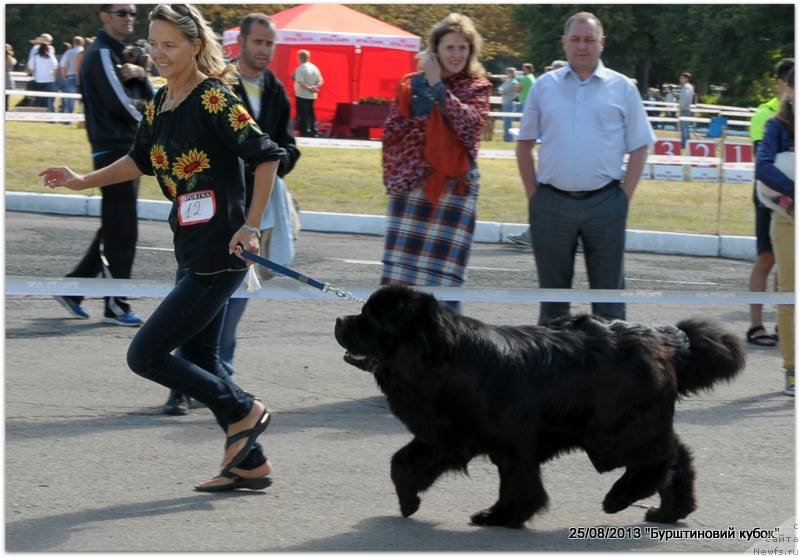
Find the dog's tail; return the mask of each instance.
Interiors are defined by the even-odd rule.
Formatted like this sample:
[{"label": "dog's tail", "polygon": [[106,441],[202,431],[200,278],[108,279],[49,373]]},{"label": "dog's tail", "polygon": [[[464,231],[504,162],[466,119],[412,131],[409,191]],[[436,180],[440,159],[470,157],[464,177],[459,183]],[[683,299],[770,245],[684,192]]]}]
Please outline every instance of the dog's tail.
[{"label": "dog's tail", "polygon": [[712,388],[714,384],[720,381],[730,381],[744,368],[746,351],[740,338],[724,329],[720,324],[708,320],[698,319],[688,319],[678,323],[677,328],[684,332],[688,338],[689,345],[688,354],[677,367],[677,391],[682,395],[687,395]]}]

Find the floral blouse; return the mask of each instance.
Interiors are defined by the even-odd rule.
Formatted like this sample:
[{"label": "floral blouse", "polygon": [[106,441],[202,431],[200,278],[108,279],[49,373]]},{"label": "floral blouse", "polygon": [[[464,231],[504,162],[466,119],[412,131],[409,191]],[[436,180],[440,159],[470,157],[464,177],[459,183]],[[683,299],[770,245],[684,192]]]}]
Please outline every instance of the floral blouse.
[{"label": "floral blouse", "polygon": [[174,235],[175,256],[179,265],[198,273],[215,273],[220,271],[244,269],[245,263],[234,255],[228,255],[228,242],[245,221],[245,188],[238,158],[242,158],[253,168],[261,163],[280,159],[286,152],[261,131],[240,100],[217,78],[206,78],[175,108],[165,111],[160,110],[166,97],[166,86],[160,89],[153,100],[147,104],[129,155],[144,174],[155,176],[163,193],[173,204],[168,220]]},{"label": "floral blouse", "polygon": [[[425,158],[425,136],[429,113],[407,118],[401,115],[396,102],[391,106],[383,132],[383,155],[384,183],[389,193],[407,192],[417,188],[422,188],[431,169]],[[470,158],[474,161],[478,152],[480,133],[489,110],[489,96],[492,90],[491,82],[483,77],[470,77],[462,72],[448,77],[432,88],[428,87],[426,81],[422,80],[423,85],[430,90],[430,97],[434,98],[461,141],[467,148]]]}]

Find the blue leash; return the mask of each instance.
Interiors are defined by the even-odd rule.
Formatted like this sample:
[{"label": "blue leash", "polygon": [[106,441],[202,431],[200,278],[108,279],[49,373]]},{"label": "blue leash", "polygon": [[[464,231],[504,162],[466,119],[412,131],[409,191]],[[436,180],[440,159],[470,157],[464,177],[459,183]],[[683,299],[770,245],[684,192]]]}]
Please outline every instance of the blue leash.
[{"label": "blue leash", "polygon": [[278,274],[291,278],[315,288],[323,292],[332,292],[338,297],[362,303],[367,301],[346,290],[335,288],[329,284],[304,275],[290,268],[284,266],[273,261],[248,251],[243,250],[241,255],[247,259],[270,269]]}]

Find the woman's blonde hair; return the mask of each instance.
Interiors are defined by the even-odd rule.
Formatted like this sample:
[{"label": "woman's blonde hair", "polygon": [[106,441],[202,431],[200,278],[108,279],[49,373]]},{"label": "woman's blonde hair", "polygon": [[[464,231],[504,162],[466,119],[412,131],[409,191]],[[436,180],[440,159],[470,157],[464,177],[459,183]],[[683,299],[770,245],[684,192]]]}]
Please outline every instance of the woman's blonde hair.
[{"label": "woman's blonde hair", "polygon": [[235,68],[226,62],[223,55],[223,51],[213,31],[198,10],[189,4],[159,4],[149,14],[149,21],[161,20],[176,26],[189,40],[198,40],[200,44],[200,51],[196,57],[198,70],[206,75],[217,78],[227,83],[234,83],[236,79]]},{"label": "woman's blonde hair", "polygon": [[464,72],[471,77],[485,76],[485,70],[479,59],[483,41],[472,20],[468,16],[457,13],[451,13],[446,17],[433,26],[428,38],[428,49],[419,54],[421,62],[429,52],[436,53],[440,42],[445,35],[454,32],[462,34],[469,45],[470,51],[469,58],[465,66]]}]

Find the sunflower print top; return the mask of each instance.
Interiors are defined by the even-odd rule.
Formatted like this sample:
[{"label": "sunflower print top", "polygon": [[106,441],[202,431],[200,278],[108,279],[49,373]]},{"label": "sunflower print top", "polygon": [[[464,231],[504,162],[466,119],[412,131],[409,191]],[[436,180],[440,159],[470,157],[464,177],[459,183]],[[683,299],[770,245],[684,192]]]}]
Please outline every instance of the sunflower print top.
[{"label": "sunflower print top", "polygon": [[134,143],[129,155],[144,174],[155,176],[165,197],[173,202],[169,222],[174,234],[175,255],[179,265],[198,273],[212,273],[246,268],[244,262],[228,253],[228,241],[245,221],[245,187],[239,159],[244,159],[253,169],[262,162],[278,160],[286,153],[260,129],[243,104],[222,82],[214,78],[207,78],[195,87],[185,100],[171,110],[161,110],[166,94],[166,86],[160,89],[153,100],[146,106]]}]

